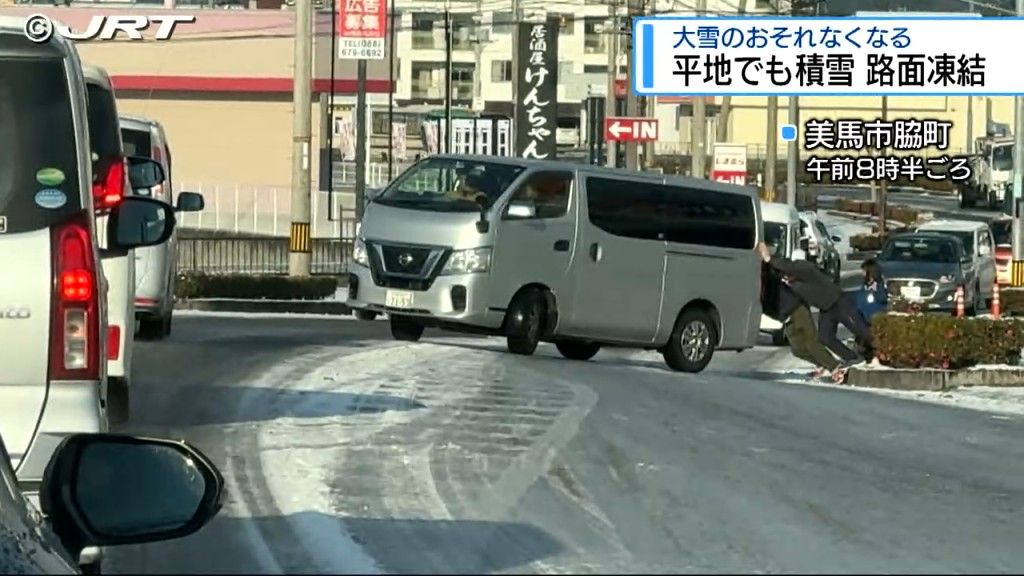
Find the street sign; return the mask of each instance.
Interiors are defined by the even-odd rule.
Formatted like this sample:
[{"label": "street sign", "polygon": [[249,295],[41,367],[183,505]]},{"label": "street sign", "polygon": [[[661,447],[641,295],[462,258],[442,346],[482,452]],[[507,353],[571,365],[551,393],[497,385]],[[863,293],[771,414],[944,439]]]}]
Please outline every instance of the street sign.
[{"label": "street sign", "polygon": [[633,117],[610,117],[605,119],[604,123],[605,141],[635,142],[646,142],[658,140],[659,127],[658,120],[653,118]]},{"label": "street sign", "polygon": [[383,60],[385,56],[385,44],[388,27],[387,8],[387,0],[342,0],[338,5],[338,59],[366,60]]},{"label": "street sign", "polygon": [[747,172],[747,158],[746,145],[742,144],[722,143],[714,143],[713,164],[711,175],[711,179],[715,181],[746,186]]}]

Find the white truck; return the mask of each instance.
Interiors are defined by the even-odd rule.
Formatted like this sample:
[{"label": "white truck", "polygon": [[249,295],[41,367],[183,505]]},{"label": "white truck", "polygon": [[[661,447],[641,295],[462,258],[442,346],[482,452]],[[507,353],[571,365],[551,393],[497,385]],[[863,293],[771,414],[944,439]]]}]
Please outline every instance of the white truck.
[{"label": "white truck", "polygon": [[975,144],[975,153],[971,160],[972,173],[970,179],[962,183],[958,188],[960,208],[981,207],[995,209],[1003,206],[1005,190],[1012,179],[1013,161],[1013,146],[1014,138],[1010,136],[990,136],[976,139]]}]

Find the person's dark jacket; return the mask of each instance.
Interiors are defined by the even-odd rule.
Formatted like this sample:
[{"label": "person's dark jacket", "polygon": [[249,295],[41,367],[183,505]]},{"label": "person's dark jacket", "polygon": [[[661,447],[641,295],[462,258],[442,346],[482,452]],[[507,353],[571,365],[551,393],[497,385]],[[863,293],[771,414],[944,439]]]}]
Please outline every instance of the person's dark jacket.
[{"label": "person's dark jacket", "polygon": [[762,310],[765,315],[779,322],[786,323],[796,308],[803,304],[799,296],[787,285],[783,282],[781,274],[766,263],[762,267]]},{"label": "person's dark jacket", "polygon": [[770,266],[790,279],[789,285],[799,298],[806,304],[822,310],[830,309],[843,295],[843,289],[811,262],[804,260],[795,261],[781,257],[773,256],[769,262]]}]

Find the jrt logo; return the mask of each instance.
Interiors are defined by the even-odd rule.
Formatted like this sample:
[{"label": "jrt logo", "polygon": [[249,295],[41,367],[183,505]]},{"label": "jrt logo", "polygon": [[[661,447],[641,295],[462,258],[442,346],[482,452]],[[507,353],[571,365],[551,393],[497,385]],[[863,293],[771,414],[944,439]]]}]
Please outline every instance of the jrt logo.
[{"label": "jrt logo", "polygon": [[70,40],[113,40],[120,30],[129,40],[144,40],[142,32],[155,24],[159,26],[152,37],[156,40],[166,40],[170,39],[177,25],[183,23],[195,23],[196,15],[169,15],[147,16],[117,15],[107,16],[101,15],[93,16],[87,28],[80,32],[73,31],[68,26],[56,24],[47,16],[42,14],[33,14],[25,20],[24,31],[27,38],[36,43],[46,42],[56,33]]}]

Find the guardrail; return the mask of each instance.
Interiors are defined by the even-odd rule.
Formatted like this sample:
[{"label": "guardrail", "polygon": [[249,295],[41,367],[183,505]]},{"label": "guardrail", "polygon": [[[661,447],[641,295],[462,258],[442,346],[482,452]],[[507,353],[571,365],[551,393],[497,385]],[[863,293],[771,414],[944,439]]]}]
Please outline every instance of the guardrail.
[{"label": "guardrail", "polygon": [[[179,273],[196,272],[210,274],[251,274],[270,275],[287,274],[289,258],[288,238],[248,236],[195,236],[187,237],[179,237],[177,244],[177,261]],[[352,254],[352,240],[336,239],[312,239],[311,272],[315,275],[341,275],[347,273]]]}]

